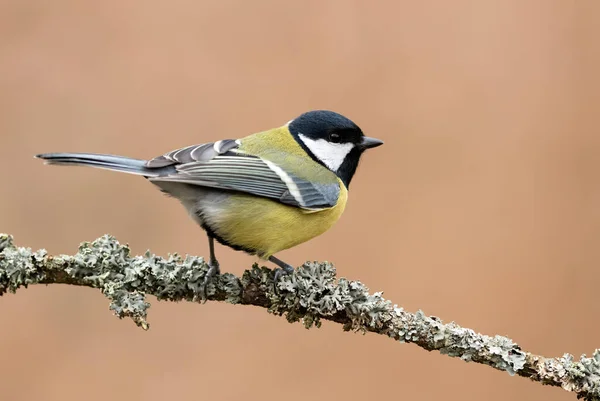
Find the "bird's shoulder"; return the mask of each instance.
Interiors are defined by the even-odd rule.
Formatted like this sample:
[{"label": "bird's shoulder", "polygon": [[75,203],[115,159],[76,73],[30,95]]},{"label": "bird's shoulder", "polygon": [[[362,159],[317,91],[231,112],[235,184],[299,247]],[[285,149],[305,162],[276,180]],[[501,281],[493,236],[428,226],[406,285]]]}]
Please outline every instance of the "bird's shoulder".
[{"label": "bird's shoulder", "polygon": [[325,184],[337,184],[339,180],[336,174],[311,158],[291,134],[286,125],[281,127],[258,133],[246,137],[239,140],[240,145],[239,151],[248,154],[255,155],[274,164],[297,177],[318,183]]}]

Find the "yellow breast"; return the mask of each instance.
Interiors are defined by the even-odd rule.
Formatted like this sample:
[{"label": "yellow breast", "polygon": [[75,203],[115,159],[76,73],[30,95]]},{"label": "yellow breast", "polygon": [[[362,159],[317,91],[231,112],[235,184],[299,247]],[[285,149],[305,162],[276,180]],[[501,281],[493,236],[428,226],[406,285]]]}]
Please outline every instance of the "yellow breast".
[{"label": "yellow breast", "polygon": [[309,211],[294,207],[285,205],[275,201],[250,195],[240,194],[231,195],[226,201],[228,205],[220,210],[228,210],[232,212],[222,212],[218,217],[218,224],[214,225],[217,234],[231,244],[248,249],[256,250],[258,256],[265,259],[278,252],[295,246],[307,241],[323,233],[333,226],[345,209],[348,193],[343,183],[339,181],[340,193],[336,206],[318,211]]}]

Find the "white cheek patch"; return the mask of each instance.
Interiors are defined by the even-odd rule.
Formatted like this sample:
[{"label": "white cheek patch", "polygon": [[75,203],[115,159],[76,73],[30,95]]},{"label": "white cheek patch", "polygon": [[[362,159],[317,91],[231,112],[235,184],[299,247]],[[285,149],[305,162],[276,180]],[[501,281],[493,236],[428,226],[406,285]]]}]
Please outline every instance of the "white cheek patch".
[{"label": "white cheek patch", "polygon": [[344,161],[349,152],[354,148],[354,144],[350,143],[333,143],[329,142],[324,139],[320,139],[316,140],[300,134],[299,137],[309,150],[331,170],[333,171],[337,171]]}]

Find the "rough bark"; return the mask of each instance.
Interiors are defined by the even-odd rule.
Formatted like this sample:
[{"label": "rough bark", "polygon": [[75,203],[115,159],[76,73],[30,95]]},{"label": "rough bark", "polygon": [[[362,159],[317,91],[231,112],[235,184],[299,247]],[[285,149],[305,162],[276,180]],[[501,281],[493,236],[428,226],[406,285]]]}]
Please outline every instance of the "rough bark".
[{"label": "rough bark", "polygon": [[[410,313],[384,299],[381,292],[370,294],[367,287],[359,282],[336,277],[335,267],[328,263],[307,262],[292,274],[281,279],[274,291],[273,270],[255,265],[240,277],[226,273],[211,280],[207,289],[207,300],[262,307],[274,314],[285,316],[289,322],[301,321],[305,327],[320,326],[323,319],[342,324],[344,330],[378,333],[400,342],[413,343],[429,351],[435,351],[470,362],[482,364],[547,385],[561,387],[586,400],[600,400],[600,350],[595,350],[590,358],[584,355],[578,360],[568,354],[555,358],[547,358],[524,351],[508,337],[482,335],[470,329],[461,327],[453,322],[445,323],[433,316],[427,316],[422,312]],[[202,257],[172,255],[165,259],[147,252],[144,256],[131,256],[129,248],[107,234],[90,243],[82,243],[75,255],[49,256],[45,250],[33,250],[14,246],[10,235],[0,234],[0,295],[33,284],[65,284],[99,288],[109,299],[111,308],[119,318],[129,317],[140,327],[148,329],[147,312],[150,305],[146,300],[146,294],[152,294],[160,300],[199,302],[200,288],[208,267]]]}]

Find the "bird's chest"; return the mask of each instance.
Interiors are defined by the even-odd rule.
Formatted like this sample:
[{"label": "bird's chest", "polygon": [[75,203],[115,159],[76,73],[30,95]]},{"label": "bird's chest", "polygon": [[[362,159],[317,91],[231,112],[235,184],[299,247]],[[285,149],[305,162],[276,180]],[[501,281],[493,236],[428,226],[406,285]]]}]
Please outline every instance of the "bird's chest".
[{"label": "bird's chest", "polygon": [[200,216],[203,224],[207,226],[230,245],[258,255],[265,258],[282,250],[287,249],[309,240],[323,233],[333,226],[344,210],[347,199],[347,192],[344,187],[339,196],[338,202],[334,207],[313,212],[282,204],[276,201],[243,194],[232,194],[216,200],[199,201]]}]

